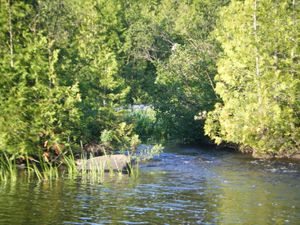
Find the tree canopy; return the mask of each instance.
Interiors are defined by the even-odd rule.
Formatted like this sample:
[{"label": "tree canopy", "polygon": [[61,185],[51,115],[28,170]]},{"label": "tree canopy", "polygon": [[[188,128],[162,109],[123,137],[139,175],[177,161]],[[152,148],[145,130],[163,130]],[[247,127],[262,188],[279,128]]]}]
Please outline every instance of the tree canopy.
[{"label": "tree canopy", "polygon": [[252,148],[257,155],[287,155],[299,150],[300,131],[299,126],[299,80],[300,29],[299,22],[300,9],[298,1],[287,1],[250,0],[246,1],[232,1],[230,5],[222,9],[217,27],[214,33],[221,44],[224,51],[218,60],[218,70],[216,92],[221,96],[222,100],[209,115],[205,128],[206,133],[218,143],[225,141],[240,144],[242,148]]},{"label": "tree canopy", "polygon": [[[182,143],[209,141],[207,136],[216,143],[235,143],[243,150],[251,150],[257,155],[285,156],[299,151],[299,115],[300,27],[299,23],[300,5],[298,0],[271,1],[267,0],[217,0],[213,1],[201,0],[176,1],[172,0],[84,0],[0,0],[0,150],[21,154],[35,154],[53,149],[58,152],[67,147],[76,149],[93,143],[112,150],[128,148],[139,143],[138,136],[143,137],[143,132],[163,140],[175,140]],[[134,104],[150,106],[154,111],[149,117],[129,118],[127,107]]]}]

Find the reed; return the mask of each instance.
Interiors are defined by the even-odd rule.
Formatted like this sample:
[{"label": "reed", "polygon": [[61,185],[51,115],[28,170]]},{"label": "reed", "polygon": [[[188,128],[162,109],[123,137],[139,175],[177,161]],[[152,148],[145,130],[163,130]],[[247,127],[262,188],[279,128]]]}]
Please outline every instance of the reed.
[{"label": "reed", "polygon": [[[72,151],[70,149],[70,153],[69,155],[65,155],[63,159],[64,159],[63,161],[65,166],[66,166],[67,173],[69,178],[75,177],[79,174],[79,170],[76,164],[76,160]],[[82,158],[83,160],[83,157]]]},{"label": "reed", "polygon": [[137,178],[139,177],[139,159],[137,158],[135,162],[135,164],[134,166],[132,162],[128,163],[128,166],[127,171],[130,177]]},{"label": "reed", "polygon": [[3,153],[0,157],[0,181],[6,182],[7,181],[10,179],[12,180],[16,180],[17,176],[17,167],[15,157],[14,155],[10,157],[5,153]]},{"label": "reed", "polygon": [[27,173],[28,179],[31,179],[31,174],[34,174],[38,181],[45,181],[58,179],[60,176],[59,177],[58,167],[61,166],[50,162],[46,162],[41,156],[38,161],[31,163],[27,160],[29,159],[26,160],[27,168]]},{"label": "reed", "polygon": [[[77,166],[76,160],[74,155],[71,149],[68,154],[64,154],[60,163],[54,162],[50,162],[46,161],[40,156],[39,160],[30,159],[30,157],[26,155],[24,159],[25,159],[26,168],[20,175],[26,176],[26,179],[29,181],[36,178],[39,182],[56,180],[62,177],[66,174],[69,179],[79,179],[91,182],[104,182],[105,178],[111,178],[115,176],[120,178],[124,175],[122,168],[118,168],[114,171],[112,165],[106,165],[103,163],[99,163],[95,165],[91,169],[84,166],[81,168]],[[16,160],[16,155],[9,156],[3,152],[0,156],[0,182],[8,182],[11,180],[17,180],[18,176],[18,170]],[[135,177],[135,178],[139,176],[138,160],[136,160],[137,163],[133,166],[130,162],[127,169],[127,171],[130,177]],[[82,155],[81,158],[81,162],[85,165],[87,158]],[[64,165],[63,168],[59,166]]]},{"label": "reed", "polygon": [[40,170],[36,165],[37,164],[32,164],[32,167],[30,166],[31,167],[27,166],[29,167],[28,171],[33,171],[33,172],[36,176],[39,181],[42,181],[43,180],[43,176],[41,171]]}]

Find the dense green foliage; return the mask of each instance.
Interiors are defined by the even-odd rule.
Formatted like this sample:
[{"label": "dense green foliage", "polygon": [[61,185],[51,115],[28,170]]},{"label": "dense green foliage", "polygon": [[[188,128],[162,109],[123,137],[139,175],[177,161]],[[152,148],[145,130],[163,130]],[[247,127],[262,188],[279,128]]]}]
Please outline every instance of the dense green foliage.
[{"label": "dense green foliage", "polygon": [[216,91],[221,97],[223,102],[216,105],[214,111],[210,113],[205,127],[206,133],[212,137],[217,143],[224,141],[240,144],[245,149],[250,146],[256,155],[288,155],[299,150],[300,146],[299,112],[300,100],[299,96],[300,80],[299,74],[300,70],[300,26],[299,22],[300,16],[300,8],[299,1],[283,0],[279,1],[259,0],[247,0],[245,1],[232,1],[230,5],[222,10],[220,18],[215,34],[222,45],[224,52],[218,61],[218,70]]},{"label": "dense green foliage", "polygon": [[[203,140],[206,134],[218,144],[224,142],[237,144],[244,148],[254,149],[256,154],[287,155],[299,150],[299,34],[299,2],[295,0],[272,1],[260,0],[231,1],[227,0],[193,0],[185,1],[163,0],[32,0],[28,1],[12,0],[0,0],[0,150],[15,153],[40,153],[53,150],[57,155],[70,146],[74,149],[90,145],[97,145],[107,149],[134,149],[143,140],[176,140],[180,142],[191,142]],[[127,105],[144,104],[150,110],[128,113]]]},{"label": "dense green foliage", "polygon": [[218,9],[228,1],[221,0],[213,1],[205,1],[201,0],[189,1],[181,1],[165,0],[163,1],[147,1],[143,4],[136,4],[129,13],[136,16],[130,18],[130,26],[127,32],[127,40],[126,44],[128,53],[131,58],[130,63],[134,65],[130,69],[135,72],[131,74],[129,84],[145,92],[148,99],[140,99],[141,96],[140,91],[135,91],[133,98],[147,103],[150,101],[157,111],[157,116],[163,128],[164,138],[169,139],[178,140],[181,142],[189,142],[201,139],[204,136],[202,130],[203,123],[200,120],[195,122],[194,117],[196,113],[202,110],[211,110],[217,98],[214,92],[214,76],[216,72],[216,61],[218,53],[220,49],[214,38],[210,34],[214,27],[217,16]]},{"label": "dense green foliage", "polygon": [[140,105],[136,107],[132,107],[128,109],[127,110],[125,117],[126,122],[133,125],[133,130],[140,138],[143,143],[153,143],[165,141],[163,140],[164,132],[163,122],[159,117],[158,119],[157,114],[154,108],[152,107]]},{"label": "dense green foliage", "polygon": [[0,20],[1,24],[0,51],[1,88],[0,129],[0,149],[15,152],[35,152],[42,149],[47,150],[55,147],[58,152],[65,146],[72,144],[99,142],[102,130],[117,130],[123,122],[121,114],[114,109],[120,105],[128,92],[122,77],[118,76],[119,66],[118,57],[120,46],[119,27],[117,15],[120,9],[114,2],[74,1],[5,1],[1,0]]}]

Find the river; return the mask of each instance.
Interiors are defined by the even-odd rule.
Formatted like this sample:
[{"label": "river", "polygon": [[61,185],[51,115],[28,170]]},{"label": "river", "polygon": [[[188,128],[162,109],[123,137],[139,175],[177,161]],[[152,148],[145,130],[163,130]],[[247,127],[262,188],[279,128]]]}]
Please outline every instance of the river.
[{"label": "river", "polygon": [[127,175],[110,177],[105,178],[105,182],[86,181],[84,182],[80,179],[61,179],[50,182],[40,182],[32,180],[28,182],[21,179],[5,184],[0,184],[0,225],[19,225],[74,224],[78,225],[117,224],[247,224],[251,225],[280,224],[300,224],[300,163],[284,161],[260,160],[235,152],[209,147],[169,147],[156,159],[140,165],[140,174],[136,179]]}]

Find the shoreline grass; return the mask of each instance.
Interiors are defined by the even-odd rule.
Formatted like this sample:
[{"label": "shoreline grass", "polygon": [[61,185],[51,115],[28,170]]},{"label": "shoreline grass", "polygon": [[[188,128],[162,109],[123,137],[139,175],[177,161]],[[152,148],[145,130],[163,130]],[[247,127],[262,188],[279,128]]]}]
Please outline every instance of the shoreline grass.
[{"label": "shoreline grass", "polygon": [[15,180],[17,177],[17,169],[16,160],[14,156],[9,157],[6,153],[3,153],[0,158],[0,181],[2,181],[6,182],[10,179],[11,179]]},{"label": "shoreline grass", "polygon": [[[115,176],[120,178],[127,173],[129,177],[134,177],[136,178],[139,174],[138,164],[133,166],[130,162],[126,172],[119,168],[115,171],[112,169],[107,170],[104,164],[97,164],[95,169],[80,168],[77,164],[76,159],[72,151],[69,151],[69,154],[64,154],[61,161],[59,163],[51,162],[46,162],[41,156],[38,160],[30,161],[28,156],[25,156],[25,166],[24,164],[21,166],[17,164],[15,155],[9,156],[4,152],[0,157],[0,184],[3,182],[9,182],[10,179],[15,181],[21,177],[18,176],[25,176],[28,181],[36,180],[39,182],[50,181],[67,178],[68,179],[80,179],[85,181],[94,182],[98,182],[103,183],[107,174],[111,178]],[[82,155],[80,160],[85,163],[87,158]],[[25,172],[21,175],[17,172],[21,170]]]},{"label": "shoreline grass", "polygon": [[56,180],[61,179],[73,179],[90,180],[104,182],[104,178],[108,174],[110,178],[116,176],[121,177],[126,174],[130,177],[135,178],[139,177],[139,164],[144,161],[150,160],[161,153],[163,149],[162,144],[157,144],[153,145],[141,145],[134,150],[123,151],[121,152],[129,158],[124,167],[124,164],[118,164],[117,159],[113,158],[109,160],[100,161],[94,165],[90,163],[88,165],[87,160],[94,158],[94,154],[88,155],[82,153],[80,157],[75,156],[71,148],[64,152],[62,152],[57,156],[52,159],[45,158],[43,155],[36,156],[9,154],[6,152],[0,152],[0,183],[9,181],[10,180],[18,180],[20,177],[25,178],[29,181],[36,179],[39,182]]}]

